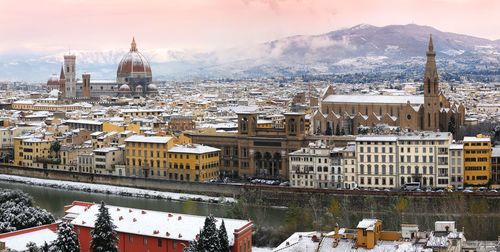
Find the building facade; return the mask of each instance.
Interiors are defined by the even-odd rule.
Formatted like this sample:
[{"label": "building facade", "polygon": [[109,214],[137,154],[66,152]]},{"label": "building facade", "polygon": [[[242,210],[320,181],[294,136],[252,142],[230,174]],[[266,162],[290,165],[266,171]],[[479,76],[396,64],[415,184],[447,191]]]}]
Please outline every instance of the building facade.
[{"label": "building facade", "polygon": [[464,172],[464,160],[463,143],[459,144],[454,143],[450,145],[450,166],[451,180],[451,184],[454,188],[463,187],[464,177],[463,178]]},{"label": "building facade", "polygon": [[424,96],[401,96],[347,95],[336,95],[332,86],[329,86],[322,95],[321,100],[320,109],[312,115],[313,133],[331,135],[338,131],[342,131],[346,134],[358,134],[359,127],[372,127],[381,124],[397,127],[403,130],[418,131],[440,131],[444,132],[449,130],[450,121],[455,122],[454,129],[464,124],[465,116],[465,108],[462,104],[451,102],[440,92],[439,81],[436,64],[434,47],[431,36],[428,46],[424,77]]},{"label": "building facade", "polygon": [[489,181],[491,177],[491,142],[490,137],[486,136],[479,135],[475,137],[464,137],[463,143],[464,145],[464,184],[473,185],[486,185]]},{"label": "building facade", "polygon": [[[205,182],[218,179],[219,175],[220,155],[220,150],[212,147],[195,144],[186,144],[184,145],[176,145],[168,150],[168,179],[174,180],[196,182]],[[166,177],[166,173],[162,175]]]},{"label": "building facade", "polygon": [[243,112],[238,114],[238,133],[210,133],[186,132],[186,135],[191,139],[193,143],[211,146],[221,149],[221,174],[224,176],[243,177],[277,178],[288,178],[289,172],[289,162],[288,153],[295,151],[308,145],[309,141],[306,136],[304,114],[298,113],[284,113],[285,119],[283,128],[259,128],[257,125],[258,113]]},{"label": "building facade", "polygon": [[134,135],[125,139],[126,149],[126,159],[127,175],[131,176],[146,177],[144,178],[153,177],[157,177],[162,178],[167,172],[167,151],[174,145],[174,141],[172,137],[151,136],[151,137],[140,135]]}]

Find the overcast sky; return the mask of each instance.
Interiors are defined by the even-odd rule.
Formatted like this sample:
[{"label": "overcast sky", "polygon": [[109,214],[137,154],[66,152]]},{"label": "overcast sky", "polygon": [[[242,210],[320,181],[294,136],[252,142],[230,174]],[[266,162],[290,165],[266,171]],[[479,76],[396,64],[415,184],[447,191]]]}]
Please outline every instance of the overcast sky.
[{"label": "overcast sky", "polygon": [[466,34],[491,39],[500,39],[500,1],[494,0],[0,0],[0,52],[39,51],[56,51],[70,48],[82,50],[129,49],[131,37],[135,35],[139,48],[197,49],[207,49],[231,47],[266,41],[297,34],[318,34],[363,23],[380,26],[392,24],[405,24],[412,23],[432,26],[440,30]]}]

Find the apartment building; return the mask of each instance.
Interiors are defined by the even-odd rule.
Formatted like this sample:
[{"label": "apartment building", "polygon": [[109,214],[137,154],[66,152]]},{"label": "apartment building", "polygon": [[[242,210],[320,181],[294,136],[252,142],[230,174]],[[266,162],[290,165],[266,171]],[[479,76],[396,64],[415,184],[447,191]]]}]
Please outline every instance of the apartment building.
[{"label": "apartment building", "polygon": [[491,159],[491,171],[493,183],[498,184],[500,184],[500,146],[499,146],[492,148]]},{"label": "apartment building", "polygon": [[464,137],[464,184],[473,185],[486,185],[491,177],[491,142],[488,136],[479,135],[475,137]]},{"label": "apartment building", "polygon": [[358,187],[357,186],[357,181],[356,177],[357,177],[356,171],[357,167],[357,161],[355,153],[356,147],[355,143],[356,142],[348,143],[348,144],[342,151],[341,149],[342,157],[342,164],[343,177],[344,183],[343,188],[349,189]]},{"label": "apartment building", "polygon": [[463,186],[463,182],[464,178],[463,179],[464,171],[463,146],[463,143],[459,143],[461,144],[451,144],[450,147],[450,165],[451,181],[451,185],[455,188]]},{"label": "apartment building", "polygon": [[126,172],[128,176],[151,177],[164,177],[167,172],[167,150],[174,146],[174,140],[172,137],[162,136],[154,136],[134,135],[125,139],[126,151]]},{"label": "apartment building", "polygon": [[[397,152],[398,138],[395,136],[358,136],[356,139],[356,152],[357,174],[357,183],[358,187],[367,188],[378,188],[391,189],[399,187],[398,173],[396,169],[398,163],[397,160]],[[402,184],[408,180],[402,181],[403,177],[402,176],[401,180]]]},{"label": "apartment building", "polygon": [[313,188],[340,188],[342,184],[342,158],[338,149],[332,154],[332,150],[328,147],[317,144],[318,145],[312,144],[308,147],[304,147],[289,154],[289,173],[290,183],[292,187]]},{"label": "apartment building", "polygon": [[196,144],[186,144],[184,145],[176,145],[168,150],[168,170],[163,172],[165,173],[158,175],[166,177],[168,171],[168,179],[179,180],[179,181],[204,182],[209,181],[212,179],[217,179],[219,175],[220,159],[220,149],[208,146]]},{"label": "apartment building", "polygon": [[121,170],[116,170],[114,166],[124,164],[124,152],[123,148],[113,147],[107,147],[105,148],[101,148],[93,150],[93,159],[94,157],[93,163],[94,167],[93,168],[93,173],[98,174],[114,175],[118,175],[122,176]]},{"label": "apartment building", "polygon": [[450,184],[449,157],[450,152],[449,149],[452,142],[452,134],[447,132],[433,132],[431,133],[424,133],[404,135],[398,137],[399,161],[399,186],[403,186],[405,183],[418,182],[424,187],[432,187],[445,188]]},{"label": "apartment building", "polygon": [[47,163],[38,163],[45,160],[49,162],[50,150],[51,142],[47,140],[30,136],[24,137],[18,137],[14,138],[14,164],[20,166],[26,167],[45,168]]}]

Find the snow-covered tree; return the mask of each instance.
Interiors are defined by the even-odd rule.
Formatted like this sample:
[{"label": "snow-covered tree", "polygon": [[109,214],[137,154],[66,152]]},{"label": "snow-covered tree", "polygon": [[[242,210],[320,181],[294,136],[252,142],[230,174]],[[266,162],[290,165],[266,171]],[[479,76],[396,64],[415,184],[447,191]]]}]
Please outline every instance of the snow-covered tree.
[{"label": "snow-covered tree", "polygon": [[115,230],[116,227],[113,223],[110,215],[107,208],[102,201],[99,209],[99,213],[97,214],[97,218],[95,223],[94,228],[91,232],[92,239],[91,246],[91,252],[119,252],[116,244],[118,239],[117,234]]},{"label": "snow-covered tree", "polygon": [[58,236],[56,240],[54,242],[52,246],[53,247],[55,251],[66,252],[79,252],[80,250],[79,242],[78,237],[74,229],[72,224],[65,222],[64,222],[59,225],[58,232]]},{"label": "snow-covered tree", "polygon": [[200,240],[201,240],[201,244],[205,252],[216,252],[220,251],[218,250],[220,246],[216,224],[215,222],[216,222],[215,218],[211,215],[207,217],[206,217],[203,230],[202,229]]},{"label": "snow-covered tree", "polygon": [[30,252],[40,252],[40,248],[33,242],[30,242],[26,244],[27,251]]},{"label": "snow-covered tree", "polygon": [[48,211],[33,206],[33,200],[29,195],[21,191],[15,190],[0,189],[0,233],[8,232],[33,227],[53,223],[55,218]]},{"label": "snow-covered tree", "polygon": [[219,228],[218,232],[218,236],[220,245],[220,250],[218,251],[224,252],[228,252],[229,250],[229,242],[227,233],[223,219],[222,222]]}]

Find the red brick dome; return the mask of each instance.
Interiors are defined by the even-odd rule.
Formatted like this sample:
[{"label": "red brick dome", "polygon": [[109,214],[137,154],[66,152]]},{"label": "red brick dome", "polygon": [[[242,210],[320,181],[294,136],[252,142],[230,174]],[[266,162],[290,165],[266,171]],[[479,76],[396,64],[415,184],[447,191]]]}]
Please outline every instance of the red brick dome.
[{"label": "red brick dome", "polygon": [[137,49],[135,39],[133,39],[130,50],[122,59],[119,64],[117,71],[117,78],[124,77],[152,77],[151,69],[150,65],[148,61]]}]

